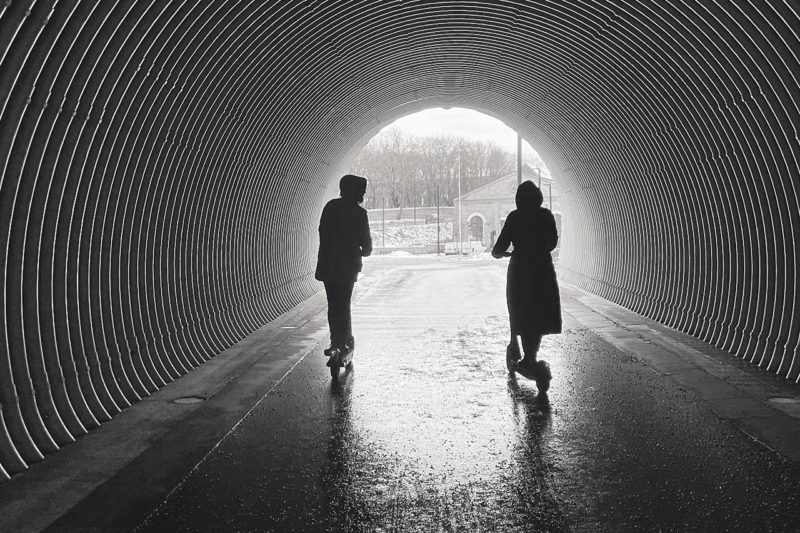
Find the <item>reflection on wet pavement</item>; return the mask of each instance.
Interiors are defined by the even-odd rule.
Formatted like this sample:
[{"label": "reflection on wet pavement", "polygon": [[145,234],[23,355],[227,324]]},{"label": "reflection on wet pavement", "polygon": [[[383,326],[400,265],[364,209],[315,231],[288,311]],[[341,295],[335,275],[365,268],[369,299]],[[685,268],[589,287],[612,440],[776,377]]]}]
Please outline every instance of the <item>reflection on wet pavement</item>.
[{"label": "reflection on wet pavement", "polygon": [[552,365],[554,378],[549,397],[538,394],[532,382],[507,376],[504,357],[507,329],[504,262],[442,263],[394,269],[372,285],[354,306],[354,327],[357,343],[353,371],[332,385],[319,347],[293,370],[203,461],[140,528],[144,531],[504,531],[657,529],[747,529],[771,523],[779,529],[798,510],[797,469],[749,441],[679,390],[592,334],[572,317],[565,315],[565,334],[545,338],[541,353]]}]

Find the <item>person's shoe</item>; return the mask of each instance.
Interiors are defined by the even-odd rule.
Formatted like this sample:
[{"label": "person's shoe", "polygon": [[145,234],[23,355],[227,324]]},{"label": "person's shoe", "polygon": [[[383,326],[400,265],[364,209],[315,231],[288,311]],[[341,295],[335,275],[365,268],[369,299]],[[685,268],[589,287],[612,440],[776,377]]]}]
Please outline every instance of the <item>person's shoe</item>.
[{"label": "person's shoe", "polygon": [[351,336],[348,340],[345,345],[345,348],[347,351],[354,350],[355,344],[355,342],[354,337]]},{"label": "person's shoe", "polygon": [[517,366],[521,368],[529,373],[533,374],[535,377],[537,374],[537,360],[524,357],[517,362]]},{"label": "person's shoe", "polygon": [[342,349],[332,347],[330,350],[330,355],[325,365],[329,367],[336,366],[341,366],[341,359]]},{"label": "person's shoe", "polygon": [[323,350],[324,356],[328,357],[332,356],[336,350],[338,350],[338,348],[336,348],[333,344],[327,348]]}]

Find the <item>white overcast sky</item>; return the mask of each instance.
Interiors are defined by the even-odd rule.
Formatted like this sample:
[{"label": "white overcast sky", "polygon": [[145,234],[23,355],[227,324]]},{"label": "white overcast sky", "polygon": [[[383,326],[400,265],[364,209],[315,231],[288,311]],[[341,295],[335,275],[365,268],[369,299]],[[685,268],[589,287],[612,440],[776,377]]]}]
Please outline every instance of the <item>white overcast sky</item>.
[{"label": "white overcast sky", "polygon": [[[400,118],[385,128],[398,127],[404,131],[418,135],[425,136],[441,134],[451,134],[473,139],[492,141],[513,153],[516,149],[516,132],[497,119],[474,110],[454,107],[449,109],[433,108],[425,110]],[[524,152],[532,148],[523,140]]]}]

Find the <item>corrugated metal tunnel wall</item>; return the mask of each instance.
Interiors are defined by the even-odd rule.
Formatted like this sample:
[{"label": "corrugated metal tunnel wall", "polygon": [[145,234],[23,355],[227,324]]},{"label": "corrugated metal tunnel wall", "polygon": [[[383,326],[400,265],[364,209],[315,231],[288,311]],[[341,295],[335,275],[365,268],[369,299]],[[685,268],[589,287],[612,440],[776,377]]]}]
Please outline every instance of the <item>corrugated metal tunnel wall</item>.
[{"label": "corrugated metal tunnel wall", "polygon": [[319,208],[350,155],[379,127],[404,114],[435,105],[470,107],[501,117],[539,149],[563,190],[564,220],[561,277],[796,381],[798,377],[798,154],[800,21],[796,2],[743,0],[469,2],[465,1],[125,1],[11,0],[0,5],[0,247],[3,289],[0,355],[0,478],[18,472],[223,350],[318,289],[312,278]]}]

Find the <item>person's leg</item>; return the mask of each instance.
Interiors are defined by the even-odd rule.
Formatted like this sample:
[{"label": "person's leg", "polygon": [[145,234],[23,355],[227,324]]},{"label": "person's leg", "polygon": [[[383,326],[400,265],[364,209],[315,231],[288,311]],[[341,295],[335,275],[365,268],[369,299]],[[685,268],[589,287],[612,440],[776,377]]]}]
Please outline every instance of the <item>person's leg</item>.
[{"label": "person's leg", "polygon": [[337,317],[338,306],[339,300],[338,296],[337,285],[329,282],[324,282],[328,306],[327,313],[330,334],[331,348],[337,347],[338,336]]},{"label": "person's leg", "polygon": [[519,361],[522,357],[520,352],[518,340],[516,334],[512,331],[510,335],[510,341],[507,347],[507,355],[511,357],[515,361]]},{"label": "person's leg", "polygon": [[522,343],[524,354],[523,362],[526,364],[533,365],[536,361],[539,348],[541,343],[542,335],[540,334],[529,334],[521,334]]},{"label": "person's leg", "polygon": [[328,294],[328,317],[331,334],[331,342],[333,347],[343,348],[352,337],[351,324],[351,312],[350,308],[352,292],[354,283],[350,282],[341,284],[335,283],[326,283],[326,290]]},{"label": "person's leg", "polygon": [[354,285],[353,281],[342,286],[342,321],[343,343],[352,347],[354,347],[354,339],[352,331],[351,302]]}]

